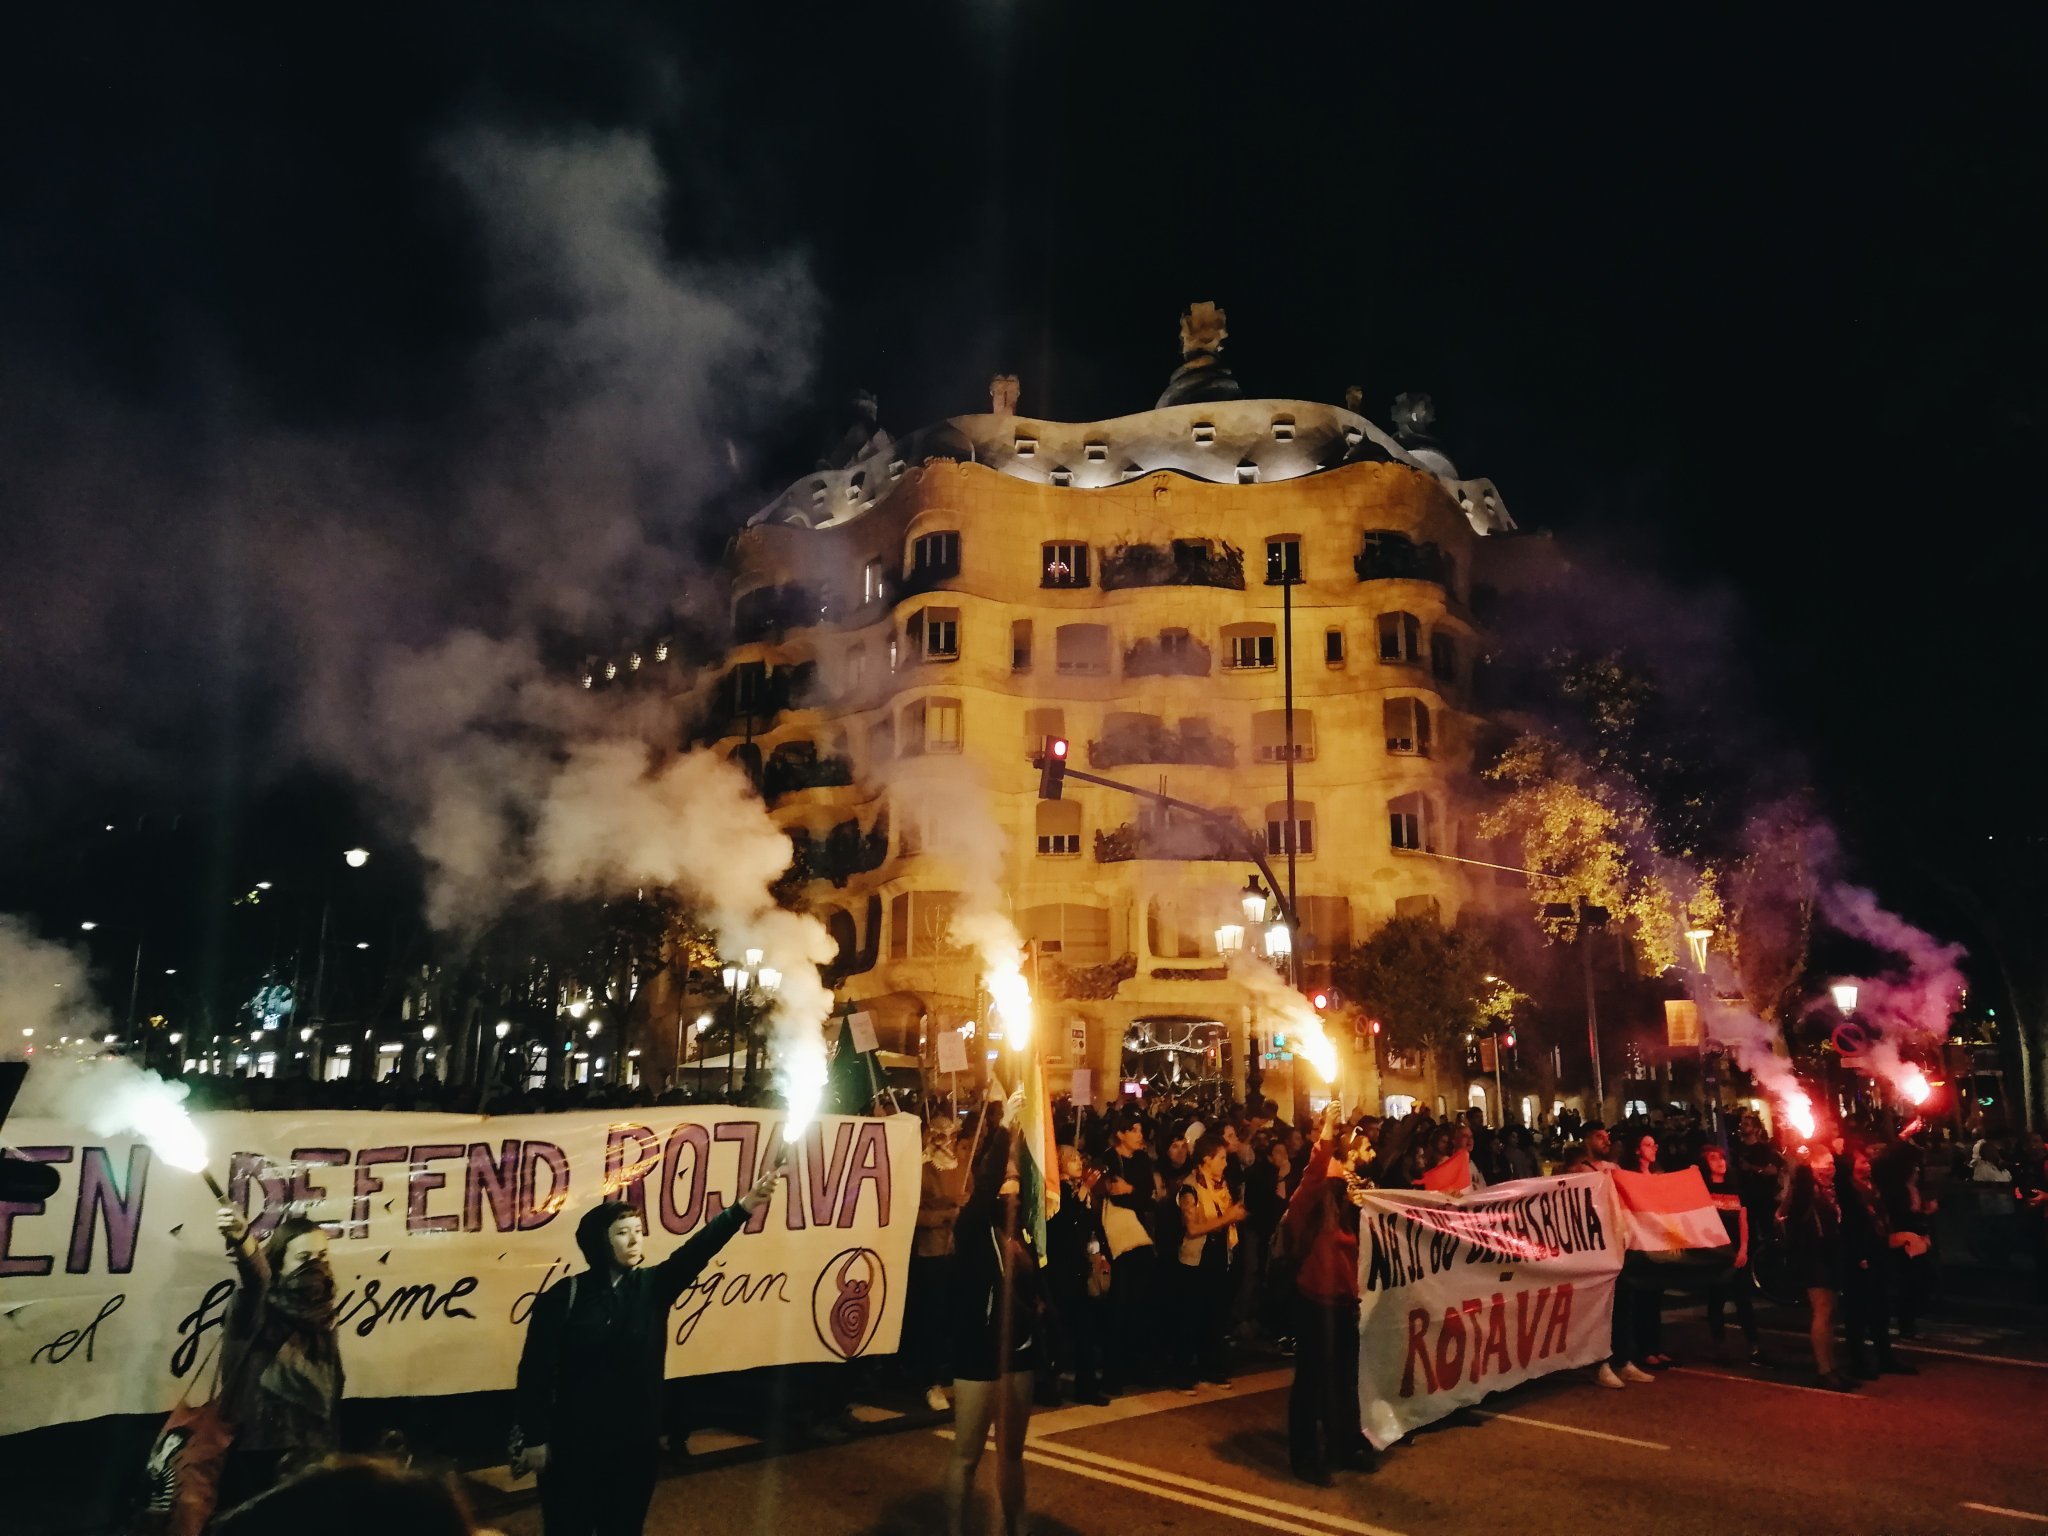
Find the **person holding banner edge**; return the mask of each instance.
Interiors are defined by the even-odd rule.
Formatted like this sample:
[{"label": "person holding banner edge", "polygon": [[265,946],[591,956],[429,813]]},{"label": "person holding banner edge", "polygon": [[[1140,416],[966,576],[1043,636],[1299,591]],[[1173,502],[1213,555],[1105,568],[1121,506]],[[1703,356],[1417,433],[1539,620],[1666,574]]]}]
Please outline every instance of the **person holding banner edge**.
[{"label": "person holding banner edge", "polygon": [[669,1313],[681,1295],[757,1209],[767,1204],[792,1152],[787,1141],[746,1192],[659,1263],[645,1267],[643,1221],[630,1204],[606,1200],[585,1213],[574,1234],[589,1269],[545,1289],[534,1305],[517,1373],[516,1396],[524,1444],[514,1459],[514,1471],[539,1473],[545,1536],[641,1536],[655,1481]]},{"label": "person holding banner edge", "polygon": [[1288,1401],[1289,1465],[1298,1479],[1320,1486],[1330,1485],[1332,1465],[1353,1468],[1371,1465],[1359,1423],[1358,1217],[1341,1170],[1331,1176],[1339,1109],[1334,1101],[1326,1110],[1300,1182],[1281,1221],[1287,1251],[1296,1258],[1294,1310],[1295,1370]]}]

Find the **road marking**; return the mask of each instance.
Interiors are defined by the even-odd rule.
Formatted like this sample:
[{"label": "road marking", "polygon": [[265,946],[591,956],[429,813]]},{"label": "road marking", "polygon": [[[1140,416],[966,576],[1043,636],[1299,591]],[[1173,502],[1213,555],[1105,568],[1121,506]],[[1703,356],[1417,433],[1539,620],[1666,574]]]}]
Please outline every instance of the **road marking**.
[{"label": "road marking", "polygon": [[905,1417],[903,1412],[881,1406],[857,1403],[850,1406],[848,1411],[850,1417],[864,1424],[875,1424],[893,1421]]},{"label": "road marking", "polygon": [[760,1445],[760,1439],[735,1432],[713,1428],[691,1430],[685,1441],[690,1455],[706,1455],[731,1450]]},{"label": "road marking", "polygon": [[[1027,1447],[1024,1460],[1073,1475],[1148,1494],[1200,1510],[1299,1536],[1329,1536],[1333,1530],[1368,1536],[1399,1536],[1394,1532],[1307,1508],[1264,1499],[1255,1500],[1260,1507],[1248,1507],[1254,1499],[1205,1485],[1211,1493],[1246,1500],[1247,1508],[1221,1502],[1219,1498],[1198,1496],[1175,1488],[1099,1469],[1064,1456],[1047,1455],[1043,1447]],[[1264,1512],[1264,1508],[1284,1511],[1301,1519],[1291,1519]],[[1304,1524],[1301,1520],[1315,1520],[1317,1524]],[[1145,1468],[1149,1477],[1160,1475]]]},{"label": "road marking", "polygon": [[1746,1376],[1728,1372],[1681,1366],[1668,1367],[1672,1372],[1718,1379],[1747,1384],[1763,1385],[1786,1390],[1794,1390],[1848,1400],[1863,1400],[1857,1392],[1839,1393],[1825,1388],[1778,1380],[1768,1376]]},{"label": "road marking", "polygon": [[1964,1501],[1960,1507],[1980,1512],[1989,1513],[2042,1524],[2048,1524],[2048,1515],[1980,1503]]},{"label": "road marking", "polygon": [[1574,1425],[1538,1419],[1517,1414],[1476,1410],[1477,1416],[1483,1419],[1496,1419],[1604,1441],[1660,1451],[1668,1451],[1672,1448],[1666,1444],[1624,1436]]},{"label": "road marking", "polygon": [[[1892,1346],[1895,1351],[1907,1351],[1977,1362],[2048,1371],[2048,1361],[2034,1360],[1971,1351],[1940,1348],[1919,1343],[1894,1340]],[[1781,1336],[1803,1338],[1807,1336],[1803,1331],[1776,1329],[1759,1330]]]},{"label": "road marking", "polygon": [[1356,1521],[1348,1517],[1188,1477],[1146,1465],[1128,1462],[1070,1446],[1033,1441],[1027,1443],[1031,1450],[1048,1453],[1060,1459],[1110,1471],[1120,1471],[1130,1476],[1283,1514],[1319,1521],[1325,1526],[1357,1536],[1393,1536],[1383,1528]]},{"label": "road marking", "polygon": [[[1030,1433],[1034,1437],[1063,1433],[1217,1401],[1221,1395],[1211,1390],[1191,1397],[1174,1389],[1120,1397],[1100,1406],[1080,1405],[1033,1414]],[[1241,1397],[1286,1387],[1292,1381],[1292,1369],[1277,1369],[1239,1378],[1232,1383],[1230,1397]]]}]

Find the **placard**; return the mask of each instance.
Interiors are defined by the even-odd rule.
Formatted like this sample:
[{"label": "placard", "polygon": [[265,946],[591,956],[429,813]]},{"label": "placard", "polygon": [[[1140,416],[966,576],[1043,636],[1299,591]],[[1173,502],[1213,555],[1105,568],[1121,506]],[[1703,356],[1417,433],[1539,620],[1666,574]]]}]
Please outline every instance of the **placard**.
[{"label": "placard", "polygon": [[1070,1093],[1072,1104],[1077,1107],[1085,1107],[1093,1104],[1092,1070],[1087,1068],[1075,1068],[1072,1073],[1072,1082]]},{"label": "placard", "polygon": [[874,1052],[880,1049],[873,1016],[865,1011],[857,1011],[847,1015],[845,1023],[857,1051],[864,1052]]},{"label": "placard", "polygon": [[968,1064],[965,1042],[956,1030],[942,1030],[936,1035],[938,1071],[956,1073],[968,1071]]}]

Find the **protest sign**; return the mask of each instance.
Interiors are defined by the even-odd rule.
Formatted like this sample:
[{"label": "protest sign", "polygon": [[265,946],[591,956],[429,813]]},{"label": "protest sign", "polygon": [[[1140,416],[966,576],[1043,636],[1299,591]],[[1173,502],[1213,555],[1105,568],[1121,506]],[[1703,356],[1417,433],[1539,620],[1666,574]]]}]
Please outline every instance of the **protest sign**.
[{"label": "protest sign", "polygon": [[964,1040],[958,1032],[953,1030],[942,1030],[936,1035],[938,1071],[956,1073],[969,1070]]},{"label": "protest sign", "polygon": [[[644,1213],[652,1263],[737,1200],[780,1149],[780,1114],[713,1106],[494,1117],[401,1113],[251,1113],[196,1116],[213,1154],[210,1167],[259,1240],[294,1210],[329,1226],[340,1305],[338,1334],[350,1397],[422,1396],[511,1388],[527,1319],[538,1293],[584,1265],[573,1240],[577,1219],[600,1199],[626,1200]],[[217,1341],[236,1283],[204,1181],[158,1160],[142,1142],[33,1119],[9,1121],[9,1141],[22,1155],[57,1167],[62,1183],[49,1200],[0,1202],[0,1434],[107,1414],[167,1410]],[[893,1352],[897,1345],[919,1190],[917,1118],[865,1119],[823,1116],[802,1135],[773,1195],[680,1299],[670,1319],[669,1376]],[[862,1334],[849,1339],[833,1308],[865,1286]]]},{"label": "protest sign", "polygon": [[848,1014],[846,1022],[855,1050],[862,1052],[874,1052],[880,1048],[873,1016],[864,1010]]},{"label": "protest sign", "polygon": [[1383,1450],[1408,1432],[1488,1395],[1558,1369],[1597,1363],[1607,1357],[1614,1286],[1624,1258],[1622,1217],[1611,1181],[1599,1173],[1506,1183],[1465,1198],[1425,1191],[1364,1191],[1360,1223],[1359,1389],[1362,1426],[1373,1445]]}]

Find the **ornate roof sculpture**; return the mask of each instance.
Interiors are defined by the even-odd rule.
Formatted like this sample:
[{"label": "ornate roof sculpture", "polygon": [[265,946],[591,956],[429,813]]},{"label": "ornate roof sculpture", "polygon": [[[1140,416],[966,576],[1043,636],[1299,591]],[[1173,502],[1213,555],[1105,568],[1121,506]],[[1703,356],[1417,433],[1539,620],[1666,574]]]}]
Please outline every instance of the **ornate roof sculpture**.
[{"label": "ornate roof sculpture", "polygon": [[1183,360],[1154,409],[1103,421],[1071,423],[1017,416],[1018,382],[1013,374],[991,379],[991,411],[947,419],[893,440],[876,422],[872,397],[856,397],[853,422],[836,453],[750,518],[749,525],[835,526],[854,519],[887,498],[906,475],[934,460],[974,463],[1003,474],[1061,488],[1098,489],[1164,470],[1217,484],[1272,484],[1361,462],[1397,463],[1436,477],[1459,503],[1477,533],[1509,532],[1515,526],[1491,480],[1465,480],[1429,436],[1435,409],[1426,394],[1404,394],[1395,403],[1396,433],[1390,435],[1358,412],[1363,391],[1350,387],[1343,407],[1312,401],[1249,398],[1218,358],[1228,332],[1224,312],[1213,303],[1198,303],[1181,317]]}]

